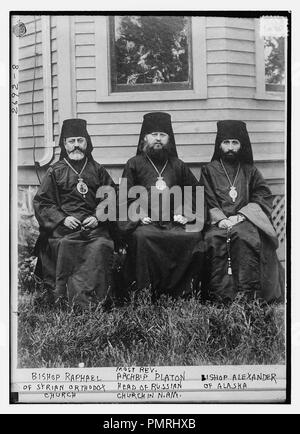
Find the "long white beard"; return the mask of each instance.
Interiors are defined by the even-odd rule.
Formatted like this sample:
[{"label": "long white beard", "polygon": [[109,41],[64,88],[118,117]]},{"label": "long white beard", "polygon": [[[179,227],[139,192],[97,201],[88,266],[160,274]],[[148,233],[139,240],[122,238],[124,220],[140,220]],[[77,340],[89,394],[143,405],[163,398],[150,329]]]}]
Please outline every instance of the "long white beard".
[{"label": "long white beard", "polygon": [[82,151],[79,151],[77,150],[72,152],[68,155],[69,159],[78,161],[83,159],[85,155]]}]

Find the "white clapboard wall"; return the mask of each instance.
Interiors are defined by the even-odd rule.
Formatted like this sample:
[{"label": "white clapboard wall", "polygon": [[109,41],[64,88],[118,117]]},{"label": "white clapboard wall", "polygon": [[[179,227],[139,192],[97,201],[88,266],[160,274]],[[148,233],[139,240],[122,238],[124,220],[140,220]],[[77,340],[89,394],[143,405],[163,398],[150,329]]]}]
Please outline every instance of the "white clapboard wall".
[{"label": "white clapboard wall", "polygon": [[[18,139],[19,157],[27,149],[32,149],[33,145],[33,133],[36,137],[37,145],[42,146],[43,142],[44,109],[43,100],[43,76],[42,39],[41,20],[39,16],[25,16],[20,18],[25,25],[27,30],[25,35],[19,39],[19,101],[18,108],[19,112],[18,119]],[[32,125],[34,122],[34,131]]]}]

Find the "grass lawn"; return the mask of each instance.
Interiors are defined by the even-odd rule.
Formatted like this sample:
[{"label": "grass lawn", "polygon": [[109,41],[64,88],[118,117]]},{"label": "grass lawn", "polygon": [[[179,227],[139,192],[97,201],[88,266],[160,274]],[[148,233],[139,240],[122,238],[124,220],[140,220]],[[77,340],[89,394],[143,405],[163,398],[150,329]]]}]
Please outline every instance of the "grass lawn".
[{"label": "grass lawn", "polygon": [[134,293],[129,301],[120,307],[115,307],[105,312],[100,304],[80,313],[68,308],[37,306],[33,303],[35,293],[20,292],[18,312],[18,368],[77,367],[79,363],[84,363],[85,367],[177,365],[270,364],[285,364],[285,327],[284,304],[267,305],[256,300],[250,302],[240,298],[228,306],[201,303],[197,297],[176,300],[163,296],[153,303],[149,291],[145,290],[138,293]]}]

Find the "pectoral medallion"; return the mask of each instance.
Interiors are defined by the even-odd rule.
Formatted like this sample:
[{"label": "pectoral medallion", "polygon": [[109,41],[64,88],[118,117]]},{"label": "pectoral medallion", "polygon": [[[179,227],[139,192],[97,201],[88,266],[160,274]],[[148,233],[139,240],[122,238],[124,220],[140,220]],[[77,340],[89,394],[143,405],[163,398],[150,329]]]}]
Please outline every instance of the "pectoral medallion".
[{"label": "pectoral medallion", "polygon": [[229,195],[231,198],[234,203],[237,197],[237,194],[236,187],[232,186],[231,185]]},{"label": "pectoral medallion", "polygon": [[233,183],[232,183],[224,165],[222,161],[222,159],[220,159],[220,162],[224,172],[229,182],[230,188],[229,195],[234,203],[235,202],[238,195],[235,185],[236,182],[240,171],[240,163],[239,165]]},{"label": "pectoral medallion", "polygon": [[158,190],[164,190],[167,186],[166,182],[162,179],[164,178],[160,176],[156,178],[158,179],[157,180],[155,185]]},{"label": "pectoral medallion", "polygon": [[167,185],[162,176],[162,174],[164,171],[168,163],[168,159],[165,163],[161,171],[159,171],[151,159],[148,155],[146,155],[149,161],[157,173],[158,175],[157,180],[155,184],[155,186],[158,190],[162,191],[163,190],[167,187]]},{"label": "pectoral medallion", "polygon": [[84,199],[85,197],[85,196],[88,191],[88,186],[84,183],[82,178],[80,178],[78,179],[77,188],[78,192],[83,195]]},{"label": "pectoral medallion", "polygon": [[78,178],[78,182],[76,186],[76,187],[79,193],[85,198],[85,196],[88,191],[88,187],[81,177],[81,175],[83,172],[87,164],[88,160],[86,157],[84,165],[82,169],[79,174],[70,163],[64,157],[64,160],[69,167],[70,167],[73,172],[77,174]]}]

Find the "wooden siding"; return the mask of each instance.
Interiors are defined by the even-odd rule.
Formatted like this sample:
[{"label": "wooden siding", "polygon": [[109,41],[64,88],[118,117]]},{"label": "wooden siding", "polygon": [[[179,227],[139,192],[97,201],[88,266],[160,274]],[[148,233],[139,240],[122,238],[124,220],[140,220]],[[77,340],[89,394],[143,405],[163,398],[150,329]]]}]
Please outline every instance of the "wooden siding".
[{"label": "wooden siding", "polygon": [[52,80],[52,93],[53,115],[53,128],[54,138],[57,145],[58,139],[57,130],[59,129],[58,125],[59,121],[58,110],[58,76],[57,53],[57,18],[54,14],[50,19],[51,25],[50,35],[51,39],[51,58]]},{"label": "wooden siding", "polygon": [[[53,128],[52,115],[53,99],[57,93],[57,60],[55,44],[56,42],[56,27],[55,25],[56,17],[51,17],[46,24],[47,17],[35,16],[23,16],[19,18],[26,24],[27,33],[20,40],[18,53],[19,57],[19,106],[18,129],[18,146],[19,150],[18,157],[19,173],[22,179],[22,166],[33,165],[33,148],[35,145],[35,150],[34,155],[36,160],[44,160],[46,147],[52,146],[53,136],[52,138]],[[34,174],[28,183],[34,178],[36,184],[37,178]],[[49,41],[49,51],[47,44],[43,45],[44,41]],[[49,161],[48,157],[45,161]],[[28,150],[31,156],[29,157]]]},{"label": "wooden siding", "polygon": [[[71,60],[74,71],[59,71],[74,77],[74,97],[76,117],[86,118],[95,149],[93,154],[97,160],[106,166],[117,180],[127,159],[134,155],[144,112],[159,110],[171,113],[180,158],[189,163],[198,174],[201,163],[208,162],[212,154],[216,131],[216,121],[223,119],[243,119],[247,124],[257,165],[272,186],[274,193],[278,194],[284,192],[285,124],[285,101],[255,100],[256,86],[255,48],[255,28],[254,19],[211,17],[206,18],[207,70],[208,98],[199,100],[147,101],[130,101],[130,94],[126,102],[98,102],[96,96],[96,61],[95,20],[94,16],[73,16],[71,28],[72,51],[74,56]],[[59,68],[57,62],[56,17],[52,16],[51,22],[52,79],[53,93],[54,135],[57,144],[60,127],[57,80]],[[19,145],[22,149],[20,163],[26,165],[31,157],[32,140],[26,123],[30,115],[30,92],[23,108],[23,118],[20,122],[20,131],[22,138]],[[42,99],[42,89],[36,91],[35,100],[36,107],[40,110]],[[42,119],[42,113],[37,112],[37,133],[41,134],[42,130],[39,126]],[[42,145],[42,137],[37,136],[37,147]],[[60,150],[56,149],[56,158]]]},{"label": "wooden siding", "polygon": [[[44,128],[43,86],[42,46],[41,20],[40,16],[21,16],[20,18],[25,24],[27,31],[25,35],[19,39],[19,103],[18,107],[19,111],[18,122],[18,146],[20,149],[25,148],[29,148],[32,155],[33,141],[33,131],[36,138],[35,144],[37,147],[43,142]],[[19,152],[19,164],[21,163],[23,152]],[[33,120],[34,126],[32,125]]]}]

